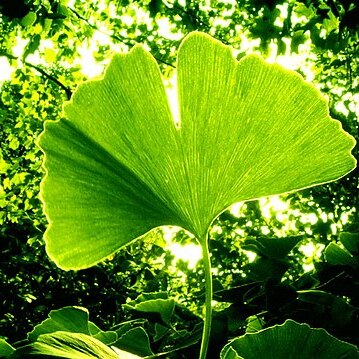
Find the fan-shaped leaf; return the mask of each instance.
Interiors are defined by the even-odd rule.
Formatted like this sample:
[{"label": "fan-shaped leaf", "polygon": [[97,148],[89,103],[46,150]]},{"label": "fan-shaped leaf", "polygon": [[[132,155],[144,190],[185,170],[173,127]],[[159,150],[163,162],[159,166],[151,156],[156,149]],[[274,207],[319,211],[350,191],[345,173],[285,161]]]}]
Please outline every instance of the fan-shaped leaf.
[{"label": "fan-shaped leaf", "polygon": [[326,103],[317,90],[294,72],[287,71],[276,65],[269,65],[257,56],[248,56],[237,62],[228,47],[202,33],[192,33],[182,42],[178,54],[177,79],[179,110],[179,118],[173,119],[158,66],[152,56],[138,45],[128,54],[114,56],[102,79],[85,83],[78,88],[72,99],[65,107],[66,120],[47,123],[39,143],[46,155],[45,166],[47,174],[42,184],[41,195],[50,224],[45,235],[48,254],[63,269],[78,269],[88,267],[102,260],[133,240],[155,227],[163,225],[177,225],[189,230],[201,241],[205,240],[205,234],[214,218],[233,203],[304,188],[341,178],[355,166],[355,160],[349,153],[355,141],[342,130],[340,124],[329,117]]},{"label": "fan-shaped leaf", "polygon": [[34,327],[34,328],[28,335],[28,339],[31,341],[35,341],[41,334],[48,334],[60,331],[65,331],[71,333],[81,333],[90,335],[99,340],[105,344],[112,344],[117,340],[117,336],[116,332],[110,331],[103,331],[90,321],[89,320],[89,314],[87,308],[72,306],[68,306],[56,310],[52,310],[49,314],[49,318]]},{"label": "fan-shaped leaf", "polygon": [[28,335],[28,340],[35,341],[39,335],[51,333],[58,331],[62,331],[87,334],[91,335],[88,326],[89,314],[86,308],[78,307],[70,307],[64,307],[56,310],[52,310],[49,314],[49,318],[37,325],[35,327]]},{"label": "fan-shaped leaf", "polygon": [[137,355],[146,356],[153,355],[150,345],[149,337],[144,329],[140,327],[136,327],[138,328],[133,328],[128,331],[121,336],[113,345],[114,346],[126,351]]},{"label": "fan-shaped leaf", "polygon": [[85,334],[79,333],[73,333],[60,331],[49,334],[43,334],[38,337],[36,342],[24,347],[18,349],[14,354],[14,358],[22,358],[51,357],[74,359],[96,359],[100,358],[113,359],[118,359],[118,355],[110,348],[98,340]]},{"label": "fan-shaped leaf", "polygon": [[282,325],[278,325],[268,328],[256,333],[247,334],[237,338],[232,341],[223,348],[220,358],[223,359],[236,358],[255,359],[259,358],[274,359],[285,359],[289,358],[298,359],[306,359],[310,358],[323,359],[341,358],[342,359],[354,359],[359,358],[358,352],[355,346],[339,340],[329,334],[323,329],[312,329],[306,324],[300,324],[292,320],[288,320]]}]

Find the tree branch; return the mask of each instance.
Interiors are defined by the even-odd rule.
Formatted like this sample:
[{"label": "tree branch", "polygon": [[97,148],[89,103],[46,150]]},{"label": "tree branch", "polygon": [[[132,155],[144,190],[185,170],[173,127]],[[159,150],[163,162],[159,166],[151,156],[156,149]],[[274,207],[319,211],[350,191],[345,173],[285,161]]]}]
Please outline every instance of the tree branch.
[{"label": "tree branch", "polygon": [[[38,66],[27,61],[23,61],[23,64],[37,71],[46,78],[60,87],[66,94],[68,101],[71,97],[72,93],[73,92],[55,77],[47,72],[39,66]],[[0,56],[2,56],[7,58],[11,60],[19,60],[19,58],[5,52],[0,52]]]},{"label": "tree branch", "polygon": [[[130,47],[132,47],[138,43],[135,41],[132,42],[127,39],[124,37],[112,34],[109,33],[99,29],[96,25],[93,24],[87,19],[80,14],[74,9],[70,7],[67,8],[79,19],[85,22],[89,26],[93,29],[113,39],[126,45]],[[173,68],[175,68],[175,66],[174,65],[159,58],[155,56],[154,57],[157,61],[169,66]]]}]

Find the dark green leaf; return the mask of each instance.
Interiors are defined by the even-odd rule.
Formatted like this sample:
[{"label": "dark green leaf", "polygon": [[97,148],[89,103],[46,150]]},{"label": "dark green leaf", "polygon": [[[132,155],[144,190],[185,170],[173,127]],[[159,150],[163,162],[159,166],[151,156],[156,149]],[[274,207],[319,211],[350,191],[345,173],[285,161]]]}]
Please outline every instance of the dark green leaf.
[{"label": "dark green leaf", "polygon": [[359,354],[355,346],[339,340],[332,336],[322,329],[312,329],[306,324],[300,324],[292,320],[287,320],[284,324],[271,327],[263,330],[254,334],[249,334],[236,338],[224,347],[221,353],[221,359],[235,358],[233,351],[234,350],[240,358],[251,359],[265,358],[268,359],[286,359],[290,358],[301,359],[307,359],[311,358],[322,359],[331,359],[335,358],[348,359],[354,359],[359,358]]},{"label": "dark green leaf", "polygon": [[158,319],[162,321],[166,326],[171,327],[171,320],[175,307],[175,303],[173,299],[164,299],[160,297],[166,297],[162,291],[158,293],[146,293],[142,294],[135,300],[125,304],[123,308],[130,310],[134,310],[143,313],[152,314],[156,314],[160,317]]},{"label": "dark green leaf", "polygon": [[127,351],[140,356],[144,356],[153,355],[150,345],[149,338],[145,330],[140,327],[130,329],[130,330],[121,336],[113,345],[114,346],[126,351]]},{"label": "dark green leaf", "polygon": [[255,239],[246,239],[243,243],[242,248],[246,250],[250,250],[256,253],[261,256],[274,259],[284,259],[289,253],[303,238],[303,236],[290,236],[286,237],[271,237],[259,237]]},{"label": "dark green leaf", "polygon": [[326,259],[330,264],[335,265],[349,265],[353,267],[354,268],[358,268],[359,264],[358,258],[353,257],[348,251],[338,246],[336,243],[332,242],[326,248],[324,254]]},{"label": "dark green leaf", "polygon": [[0,357],[6,357],[11,355],[15,350],[15,348],[14,348],[3,339],[0,339]]}]

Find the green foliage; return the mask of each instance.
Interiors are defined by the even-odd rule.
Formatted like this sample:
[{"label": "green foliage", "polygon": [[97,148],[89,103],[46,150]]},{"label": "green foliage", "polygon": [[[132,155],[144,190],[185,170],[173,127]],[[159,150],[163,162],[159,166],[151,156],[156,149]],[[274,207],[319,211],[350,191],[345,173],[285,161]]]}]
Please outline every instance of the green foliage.
[{"label": "green foliage", "polygon": [[[95,59],[91,67],[99,73],[114,51],[126,51],[137,43],[142,43],[158,61],[163,76],[166,80],[174,73],[175,57],[180,40],[190,31],[199,30],[208,33],[236,50],[238,59],[253,51],[272,58],[277,54],[305,54],[305,61],[296,69],[305,75],[309,66],[313,71],[313,82],[329,99],[330,115],[341,122],[344,129],[358,139],[357,107],[358,85],[358,6],[356,1],[250,1],[231,3],[224,1],[209,3],[168,1],[123,1],[116,3],[107,0],[87,2],[47,1],[3,1],[0,5],[0,61],[6,58],[16,70],[9,81],[2,85],[0,107],[0,245],[2,254],[0,267],[0,335],[7,337],[15,349],[24,344],[16,343],[34,328],[35,324],[45,320],[50,310],[73,305],[88,307],[92,318],[108,331],[126,321],[137,324],[132,328],[122,324],[123,334],[134,328],[134,337],[147,339],[154,353],[170,351],[169,357],[196,357],[199,349],[203,296],[203,265],[189,270],[185,262],[178,261],[175,268],[160,230],[127,247],[109,261],[87,270],[76,272],[62,272],[46,257],[42,239],[47,224],[38,199],[42,154],[34,143],[45,119],[55,120],[60,117],[61,104],[86,77],[91,76],[80,58]],[[212,327],[211,353],[215,357],[228,340],[246,333],[282,323],[288,318],[322,328],[339,338],[357,345],[359,294],[356,241],[359,202],[358,169],[338,181],[281,196],[281,200],[289,206],[285,209],[267,208],[263,201],[247,202],[236,215],[227,210],[214,222],[210,237],[216,303]],[[155,320],[153,314],[123,308],[124,303],[133,301],[143,293],[168,291],[168,300],[177,299],[171,323],[177,333]],[[297,237],[304,238],[274,266],[278,259],[269,258],[259,251],[254,260],[242,246],[246,242],[259,248],[253,241]],[[181,230],[173,240],[179,243],[192,243],[193,239]],[[259,263],[264,261],[274,277],[266,276]],[[0,348],[9,354],[13,349],[1,340]],[[313,254],[306,254],[305,245],[314,248]],[[169,31],[162,31],[168,21]],[[358,159],[358,148],[352,152]],[[353,238],[349,245],[346,236]],[[248,44],[246,37],[255,41]]]},{"label": "green foliage", "polygon": [[[114,57],[102,81],[91,82],[76,91],[72,100],[65,108],[67,121],[48,123],[39,143],[46,154],[46,175],[41,193],[50,225],[46,233],[48,254],[64,269],[78,269],[91,266],[149,229],[166,224],[178,225],[191,231],[203,247],[206,300],[206,310],[200,356],[205,359],[209,341],[212,316],[212,283],[207,241],[208,227],[216,215],[232,203],[313,185],[343,176],[355,166],[355,161],[347,155],[353,145],[353,140],[341,133],[328,116],[318,94],[296,77],[279,69],[266,67],[257,57],[243,58],[236,67],[227,49],[201,33],[187,36],[180,48],[178,58],[179,119],[171,119],[163,86],[153,60],[138,46],[127,56]],[[249,265],[248,278],[256,281],[279,280],[290,266],[282,259],[301,239],[293,237],[286,240],[260,239],[254,242],[248,239],[241,248],[251,249],[258,254],[257,260]],[[147,299],[124,307],[149,312],[163,324],[169,326],[175,302],[162,298]],[[220,174],[218,183],[211,175],[214,169]],[[286,181],[279,181],[282,170],[286,170]],[[328,140],[317,144],[318,133]],[[271,107],[264,99],[271,93]],[[224,119],[231,132],[223,131]],[[152,106],[147,108],[148,94],[152,99]],[[271,125],[263,133],[264,124],[270,121]],[[217,147],[218,143],[225,154],[220,156]],[[258,74],[257,79],[253,83],[251,74]],[[97,231],[94,235],[92,223],[96,223]],[[296,127],[290,121],[291,117],[296,119]],[[222,99],[231,99],[231,106]],[[109,92],[111,101],[105,101]],[[265,159],[270,166],[263,165]]]},{"label": "green foliage", "polygon": [[290,358],[317,358],[321,359],[342,358],[353,359],[359,357],[359,353],[355,346],[339,341],[328,333],[321,329],[311,329],[307,324],[299,324],[291,320],[287,320],[283,325],[275,326],[256,333],[247,334],[230,342],[221,353],[221,359],[241,358],[250,359],[254,359],[260,357],[281,359]]},{"label": "green foliage", "polygon": [[156,293],[143,293],[135,300],[131,302],[127,303],[123,306],[125,309],[132,310],[139,312],[143,312],[151,314],[158,322],[166,326],[171,327],[170,321],[174,311],[175,305],[173,299],[169,299],[167,292],[160,292]]}]

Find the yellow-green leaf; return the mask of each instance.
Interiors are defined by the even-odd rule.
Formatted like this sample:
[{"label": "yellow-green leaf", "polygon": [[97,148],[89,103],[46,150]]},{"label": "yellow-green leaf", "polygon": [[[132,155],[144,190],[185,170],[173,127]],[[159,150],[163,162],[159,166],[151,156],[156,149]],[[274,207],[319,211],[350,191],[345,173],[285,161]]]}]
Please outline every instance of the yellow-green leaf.
[{"label": "yellow-green leaf", "polygon": [[236,62],[229,48],[207,35],[195,31],[184,39],[178,52],[177,75],[179,118],[174,120],[168,101],[158,65],[152,56],[140,46],[136,46],[127,54],[115,55],[101,80],[87,82],[80,86],[64,109],[66,118],[57,122],[47,122],[39,143],[46,156],[44,165],[47,173],[41,187],[41,194],[49,224],[45,237],[48,255],[63,269],[79,269],[93,265],[155,227],[163,225],[177,225],[189,230],[201,241],[206,240],[205,235],[214,218],[233,203],[300,189],[335,180],[345,175],[355,167],[355,161],[350,152],[354,145],[354,139],[342,130],[340,123],[329,117],[327,103],[316,89],[295,73],[267,63],[253,54]]}]

